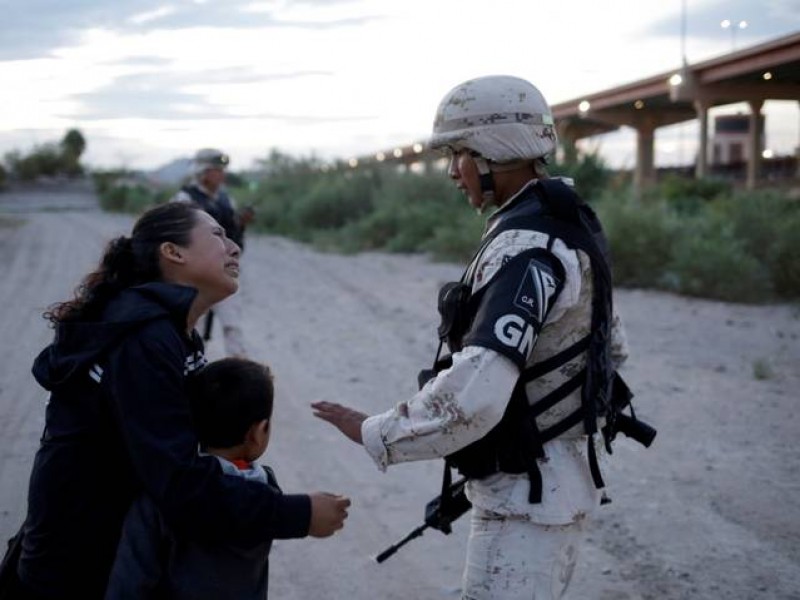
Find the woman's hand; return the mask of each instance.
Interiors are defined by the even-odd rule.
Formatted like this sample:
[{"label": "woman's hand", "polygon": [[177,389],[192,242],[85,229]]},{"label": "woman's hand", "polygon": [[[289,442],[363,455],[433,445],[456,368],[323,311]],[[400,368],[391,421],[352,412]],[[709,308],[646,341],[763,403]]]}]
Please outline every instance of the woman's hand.
[{"label": "woman's hand", "polygon": [[313,537],[321,538],[330,536],[336,531],[343,528],[344,522],[348,515],[347,509],[351,503],[349,498],[324,492],[317,492],[310,495],[311,503],[311,516],[308,534]]},{"label": "woman's hand", "polygon": [[332,424],[336,427],[350,439],[355,442],[363,445],[363,441],[361,433],[361,426],[368,415],[354,410],[336,403],[323,401],[310,404],[315,416]]}]

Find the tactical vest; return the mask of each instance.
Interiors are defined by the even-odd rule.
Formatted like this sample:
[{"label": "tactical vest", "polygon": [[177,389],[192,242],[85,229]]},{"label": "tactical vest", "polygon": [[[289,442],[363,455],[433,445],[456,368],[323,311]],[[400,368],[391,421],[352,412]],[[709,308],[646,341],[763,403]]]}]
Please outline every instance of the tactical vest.
[{"label": "tactical vest", "polygon": [[[541,503],[542,482],[537,460],[545,457],[543,445],[581,423],[587,437],[589,464],[595,486],[600,490],[604,485],[597,461],[594,439],[599,418],[606,419],[603,434],[607,450],[611,452],[610,444],[618,430],[648,446],[656,432],[652,428],[620,412],[633,398],[625,383],[612,367],[610,352],[612,314],[612,282],[606,238],[594,211],[559,179],[540,180],[531,187],[507,214],[503,215],[486,236],[460,281],[444,285],[439,296],[439,309],[442,319],[438,330],[440,343],[434,368],[420,373],[420,384],[451,364],[448,357],[440,358],[443,343],[453,352],[461,351],[463,338],[469,330],[483,295],[491,282],[472,295],[472,270],[489,244],[502,232],[521,229],[541,232],[550,236],[550,247],[557,238],[571,249],[584,251],[591,261],[593,284],[590,333],[573,345],[546,359],[522,370],[502,420],[485,437],[446,457],[444,489],[450,485],[450,468],[456,468],[465,477],[480,479],[498,472],[527,473],[531,484],[529,498],[530,503]],[[586,366],[569,380],[533,404],[529,403],[525,390],[529,382],[559,368],[583,353],[587,353]],[[535,419],[571,394],[581,386],[581,406],[562,420],[540,431]]]},{"label": "tactical vest", "polygon": [[180,188],[185,192],[190,195],[193,201],[201,208],[215,219],[224,229],[228,238],[232,240],[243,249],[244,239],[244,233],[243,228],[239,225],[236,214],[229,197],[223,190],[219,192],[216,199],[211,198],[195,184],[191,184]]}]

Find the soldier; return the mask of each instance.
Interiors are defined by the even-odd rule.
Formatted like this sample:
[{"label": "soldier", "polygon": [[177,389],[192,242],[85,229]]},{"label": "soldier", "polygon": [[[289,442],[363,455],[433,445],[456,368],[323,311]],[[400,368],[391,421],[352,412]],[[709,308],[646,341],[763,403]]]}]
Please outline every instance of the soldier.
[{"label": "soldier", "polygon": [[610,277],[605,253],[588,251],[604,245],[599,222],[579,225],[581,215],[595,217],[564,181],[548,178],[544,165],[557,144],[551,111],[540,91],[526,80],[508,76],[490,76],[464,82],[450,91],[438,106],[430,145],[449,153],[449,176],[476,210],[493,209],[481,245],[460,281],[445,286],[439,296],[443,320],[439,333],[453,354],[437,364],[436,373],[415,396],[373,417],[332,402],[312,403],[315,415],[335,425],[353,441],[362,444],[381,470],[399,462],[447,457],[447,463],[468,477],[467,492],[473,506],[462,597],[469,599],[561,598],[570,580],[586,523],[601,502],[603,484],[598,465],[598,435],[613,373],[627,354],[618,321],[612,317]]}]

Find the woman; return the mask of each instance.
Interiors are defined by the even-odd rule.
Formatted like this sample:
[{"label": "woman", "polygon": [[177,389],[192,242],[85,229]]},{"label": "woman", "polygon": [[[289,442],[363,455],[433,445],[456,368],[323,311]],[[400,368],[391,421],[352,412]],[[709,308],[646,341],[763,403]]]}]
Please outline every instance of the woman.
[{"label": "woman", "polygon": [[133,498],[142,492],[151,496],[174,531],[190,540],[255,545],[267,539],[330,535],[342,526],[349,500],[328,494],[284,495],[242,479],[225,477],[215,459],[199,456],[185,389],[188,377],[205,363],[202,343],[193,326],[209,307],[237,291],[239,249],[211,216],[189,204],[171,203],[149,210],[135,224],[131,237],[122,236],[109,243],[98,270],[85,277],[73,300],[56,304],[45,316],[55,325],[55,341],[36,358],[32,373],[51,394],[47,407],[45,430],[34,463],[30,482],[27,518],[18,574],[28,596],[40,598],[102,598],[119,539],[121,523]]}]

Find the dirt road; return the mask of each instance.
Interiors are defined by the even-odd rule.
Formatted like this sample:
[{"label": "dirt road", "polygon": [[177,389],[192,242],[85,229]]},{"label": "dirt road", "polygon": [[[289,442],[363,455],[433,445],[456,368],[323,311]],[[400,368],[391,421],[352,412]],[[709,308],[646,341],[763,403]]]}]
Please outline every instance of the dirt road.
[{"label": "dirt road", "polygon": [[[660,429],[654,446],[647,451],[626,440],[618,443],[607,479],[612,500],[593,523],[571,589],[571,599],[800,599],[800,410],[800,308],[783,305],[756,307],[687,299],[660,293],[621,289],[617,302],[626,324],[632,355],[624,371],[637,396],[637,413]],[[461,273],[458,265],[434,264],[419,256],[368,254],[353,256],[324,255],[287,240],[251,235],[243,262],[242,291],[252,357],[270,363],[276,374],[277,395],[273,441],[265,457],[287,491],[327,490],[349,494],[354,502],[345,530],[325,541],[277,541],[272,552],[271,596],[290,600],[341,599],[457,598],[467,529],[466,519],[457,522],[452,536],[429,532],[380,566],[371,557],[421,523],[424,504],[438,492],[441,465],[437,462],[400,465],[380,474],[362,450],[310,415],[309,402],[322,398],[345,402],[370,413],[381,411],[414,392],[416,371],[430,362],[434,353],[435,299],[437,287]],[[30,376],[30,363],[52,334],[39,315],[48,304],[66,298],[82,274],[93,267],[107,239],[130,228],[132,218],[101,213],[89,191],[75,188],[13,191],[0,194],[0,460],[0,538],[7,539],[22,518],[29,470],[42,425],[45,395]],[[217,338],[208,346],[211,359],[222,355]]]}]

